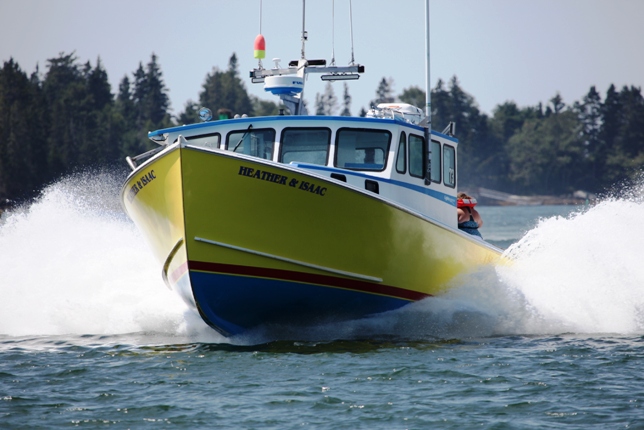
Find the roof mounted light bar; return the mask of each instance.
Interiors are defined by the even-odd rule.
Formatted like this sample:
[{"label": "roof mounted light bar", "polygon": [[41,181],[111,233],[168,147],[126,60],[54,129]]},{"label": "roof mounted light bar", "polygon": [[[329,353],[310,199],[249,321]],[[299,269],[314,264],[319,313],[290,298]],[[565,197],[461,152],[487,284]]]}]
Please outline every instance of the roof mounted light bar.
[{"label": "roof mounted light bar", "polygon": [[[327,76],[333,76],[329,78],[324,78],[324,80],[350,80],[359,79],[355,77],[344,78],[341,76],[357,76],[357,74],[364,73],[365,69],[364,65],[336,66],[313,66],[305,60],[303,60],[305,63],[303,68],[304,73],[323,73]],[[290,67],[285,69],[286,68],[263,69],[257,68],[250,71],[250,78],[253,83],[262,83],[264,78],[269,76],[288,75],[294,75],[298,73],[298,68],[294,67]]]},{"label": "roof mounted light bar", "polygon": [[350,80],[356,80],[360,78],[360,74],[332,74],[334,73],[330,74],[321,75],[321,80],[326,81]]}]

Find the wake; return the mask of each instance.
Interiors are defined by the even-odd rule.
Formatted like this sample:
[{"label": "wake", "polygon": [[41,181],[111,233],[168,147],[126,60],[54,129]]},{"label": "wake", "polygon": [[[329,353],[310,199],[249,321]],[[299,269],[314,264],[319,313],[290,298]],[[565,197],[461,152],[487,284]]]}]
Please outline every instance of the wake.
[{"label": "wake", "polygon": [[119,207],[121,177],[105,172],[70,176],[48,187],[36,201],[4,214],[0,222],[0,296],[0,336],[120,335],[136,334],[136,342],[151,343],[225,342],[240,344],[254,344],[283,339],[319,340],[384,338],[421,340],[482,337],[505,335],[537,335],[571,333],[644,334],[644,265],[640,261],[640,244],[644,242],[644,229],[637,227],[644,214],[641,190],[630,190],[631,198],[609,198],[586,210],[566,217],[544,218],[505,252],[515,263],[505,266],[489,267],[459,277],[447,294],[411,304],[399,310],[360,320],[309,327],[260,327],[243,336],[227,340],[208,327],[163,284],[158,264],[136,228]]}]

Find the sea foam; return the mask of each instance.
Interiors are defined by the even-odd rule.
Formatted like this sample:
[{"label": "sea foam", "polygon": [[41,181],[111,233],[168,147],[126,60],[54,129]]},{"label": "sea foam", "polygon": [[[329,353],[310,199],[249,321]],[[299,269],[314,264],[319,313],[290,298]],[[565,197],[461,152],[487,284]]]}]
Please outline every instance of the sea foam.
[{"label": "sea foam", "polygon": [[0,334],[14,336],[143,334],[143,343],[154,342],[155,336],[169,336],[171,342],[206,342],[259,343],[277,339],[321,340],[366,338],[431,339],[479,337],[516,334],[603,333],[635,334],[644,332],[644,266],[641,262],[640,244],[644,243],[644,229],[638,228],[644,212],[640,191],[630,193],[630,198],[608,198],[584,210],[565,217],[545,218],[504,252],[512,264],[485,268],[457,277],[448,293],[409,305],[399,310],[359,320],[308,327],[261,327],[235,339],[225,339],[207,326],[162,283],[159,266],[138,230],[122,211],[118,198],[122,176],[103,172],[70,176],[46,188],[37,200],[5,213],[0,222]]},{"label": "sea foam", "polygon": [[106,335],[139,332],[161,333],[181,336],[190,330],[185,324],[192,324],[196,330],[202,329],[203,323],[195,322],[185,306],[163,283],[158,265],[137,229],[121,210],[118,198],[120,180],[118,175],[98,172],[86,172],[68,177],[44,189],[40,197],[33,202],[5,213],[0,224],[0,297],[0,334],[16,336],[37,335],[94,334]]}]

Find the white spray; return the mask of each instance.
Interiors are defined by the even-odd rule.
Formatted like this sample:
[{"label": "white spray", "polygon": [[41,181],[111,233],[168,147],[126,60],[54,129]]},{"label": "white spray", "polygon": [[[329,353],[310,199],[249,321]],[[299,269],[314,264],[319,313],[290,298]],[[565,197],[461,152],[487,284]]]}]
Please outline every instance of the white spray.
[{"label": "white spray", "polygon": [[103,335],[140,334],[142,343],[154,342],[155,335],[169,336],[171,342],[207,342],[260,343],[278,338],[323,340],[390,336],[413,339],[474,337],[515,334],[604,333],[632,334],[644,332],[644,265],[641,261],[644,230],[640,225],[644,212],[641,199],[608,199],[580,213],[540,220],[537,226],[506,251],[514,264],[481,270],[460,277],[447,295],[428,299],[376,317],[312,328],[260,328],[245,336],[227,340],[209,328],[163,285],[158,265],[136,228],[123,213],[118,202],[120,179],[113,174],[95,173],[72,176],[48,187],[34,203],[5,213],[0,223],[0,335],[22,336],[99,334]]}]

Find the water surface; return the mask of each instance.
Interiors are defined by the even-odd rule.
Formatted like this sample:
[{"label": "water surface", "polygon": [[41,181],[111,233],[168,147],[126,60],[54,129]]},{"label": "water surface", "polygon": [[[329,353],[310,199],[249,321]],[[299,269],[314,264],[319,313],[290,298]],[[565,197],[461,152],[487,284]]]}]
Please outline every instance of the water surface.
[{"label": "water surface", "polygon": [[516,262],[511,266],[488,268],[458,278],[449,294],[369,319],[312,327],[262,327],[246,335],[227,339],[211,330],[163,285],[156,262],[132,223],[123,214],[117,200],[120,178],[99,173],[88,179],[78,175],[50,186],[38,201],[4,214],[0,223],[0,419],[3,428],[329,428],[584,428],[644,428],[642,367],[644,363],[644,266],[639,262],[644,233],[634,227],[644,215],[644,206],[636,199],[611,198],[591,207],[481,207],[484,238],[502,248]]}]

